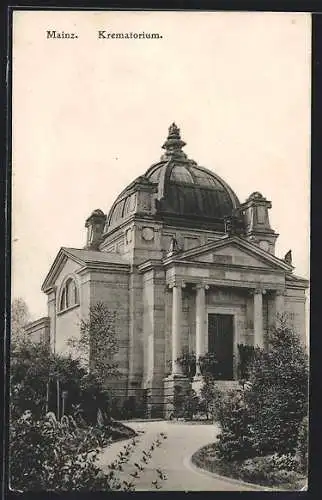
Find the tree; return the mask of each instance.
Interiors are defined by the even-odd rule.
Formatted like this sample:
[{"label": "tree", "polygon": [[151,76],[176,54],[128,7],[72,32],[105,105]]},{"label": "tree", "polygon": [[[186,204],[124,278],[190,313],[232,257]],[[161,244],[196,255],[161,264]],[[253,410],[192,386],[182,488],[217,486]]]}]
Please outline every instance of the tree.
[{"label": "tree", "polygon": [[98,408],[106,410],[109,403],[108,394],[94,374],[88,372],[82,365],[79,359],[51,352],[46,344],[36,343],[29,340],[25,340],[18,343],[13,346],[11,354],[10,380],[11,398],[11,414],[13,418],[18,418],[24,411],[29,410],[38,418],[45,414],[48,408],[56,412],[57,392],[57,379],[59,383],[59,390],[58,397],[61,406],[61,391],[68,391],[65,409],[66,413],[73,414],[74,408],[78,405],[80,412],[87,422],[96,423]]},{"label": "tree", "polygon": [[116,313],[109,310],[105,303],[98,302],[90,307],[88,317],[81,320],[80,331],[80,338],[69,338],[68,344],[81,361],[85,362],[88,366],[92,375],[103,384],[111,377],[117,377],[119,374],[117,364],[113,359],[119,348],[117,340],[115,327]]},{"label": "tree", "polygon": [[268,351],[258,351],[250,367],[249,373],[250,389],[245,393],[246,403],[253,418],[253,430],[258,452],[265,454],[273,452],[286,453],[294,453],[296,448],[299,427],[308,410],[308,360],[307,355],[298,335],[287,325],[286,316],[280,318],[280,324],[270,332],[268,337],[269,347]]},{"label": "tree", "polygon": [[18,297],[13,299],[11,305],[11,339],[12,343],[16,342],[25,338],[25,327],[31,320],[30,312],[26,303],[22,298]]},{"label": "tree", "polygon": [[11,399],[10,397],[11,413],[14,416],[19,416],[26,410],[31,410],[38,416],[45,413],[47,392],[47,385],[49,378],[49,373],[52,362],[52,357],[48,348],[44,343],[35,343],[21,338],[18,342],[13,343],[11,347],[10,366],[10,379]]},{"label": "tree", "polygon": [[249,384],[244,390],[235,391],[228,399],[224,399],[217,409],[217,418],[222,430],[219,436],[217,448],[223,457],[230,460],[234,457],[246,458],[256,455],[267,455],[276,453],[280,455],[295,455],[298,442],[299,429],[308,409],[308,361],[307,356],[298,336],[288,325],[285,317],[280,319],[280,325],[268,334],[268,350],[256,349],[254,353],[253,360],[248,370]]}]

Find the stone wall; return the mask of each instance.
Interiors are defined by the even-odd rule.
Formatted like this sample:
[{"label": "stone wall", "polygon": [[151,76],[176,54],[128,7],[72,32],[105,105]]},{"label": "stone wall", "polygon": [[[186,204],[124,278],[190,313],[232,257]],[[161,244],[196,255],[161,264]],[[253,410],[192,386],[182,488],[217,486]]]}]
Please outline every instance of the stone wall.
[{"label": "stone wall", "polygon": [[148,409],[150,416],[163,416],[163,381],[165,374],[165,306],[166,302],[165,297],[165,274],[163,269],[152,269],[144,274],[143,279],[143,302],[144,306],[143,321],[144,351],[143,384],[144,389],[148,389]]},{"label": "stone wall", "polygon": [[[80,323],[82,315],[88,306],[84,292],[83,284],[81,279],[77,273],[81,266],[77,263],[70,259],[68,259],[62,269],[56,281],[56,291],[55,298],[51,298],[49,310],[49,314],[52,318],[54,314],[55,320],[51,322],[54,323],[54,330],[51,334],[55,335],[55,352],[65,353],[68,351],[66,343],[67,340],[72,337],[79,337],[80,331]],[[68,277],[72,277],[75,281],[78,287],[79,293],[79,305],[70,307],[71,308],[61,312],[59,310],[59,303],[62,289]]]},{"label": "stone wall", "polygon": [[285,302],[285,310],[290,325],[294,330],[300,337],[304,345],[307,346],[308,344],[308,332],[306,332],[306,296],[304,291],[302,290],[288,288],[286,291]]},{"label": "stone wall", "polygon": [[141,387],[143,375],[143,365],[144,361],[143,356],[144,343],[143,334],[143,311],[142,274],[141,276],[134,267],[129,277],[129,351],[130,355],[129,360],[129,391],[132,387],[134,395],[136,394],[136,388]]},{"label": "stone wall", "polygon": [[[133,220],[129,220],[120,227],[113,230],[105,239],[99,248],[104,251],[120,253],[130,262],[137,265],[149,259],[158,259],[165,257],[173,237],[177,239],[179,246],[182,250],[186,250],[204,245],[210,242],[219,239],[222,235],[212,231],[192,229],[168,226],[164,225],[159,222],[148,219],[141,218],[137,216]],[[144,239],[147,233],[149,239]]]},{"label": "stone wall", "polygon": [[117,364],[120,375],[119,379],[111,379],[106,382],[107,386],[112,389],[116,397],[123,399],[127,397],[127,387],[129,368],[129,274],[124,272],[103,271],[99,270],[88,273],[87,278],[90,288],[90,305],[94,305],[98,302],[103,302],[108,307],[110,311],[116,313],[115,330],[119,349],[114,359]]}]

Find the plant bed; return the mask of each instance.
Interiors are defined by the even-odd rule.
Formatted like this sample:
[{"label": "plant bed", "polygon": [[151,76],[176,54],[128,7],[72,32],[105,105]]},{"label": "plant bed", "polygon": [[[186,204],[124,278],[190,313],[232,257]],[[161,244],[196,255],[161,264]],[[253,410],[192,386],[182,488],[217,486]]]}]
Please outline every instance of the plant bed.
[{"label": "plant bed", "polygon": [[135,437],[137,434],[133,429],[122,423],[113,419],[111,419],[111,420],[108,424],[107,428],[107,432],[113,442],[116,441],[128,439]]},{"label": "plant bed", "polygon": [[285,490],[300,490],[306,485],[307,479],[306,474],[296,470],[296,462],[294,458],[287,455],[280,457],[273,455],[251,458],[244,460],[239,460],[227,461],[217,456],[216,444],[209,444],[196,452],[192,457],[192,463],[198,467],[206,470],[226,477],[243,481],[261,486]]}]

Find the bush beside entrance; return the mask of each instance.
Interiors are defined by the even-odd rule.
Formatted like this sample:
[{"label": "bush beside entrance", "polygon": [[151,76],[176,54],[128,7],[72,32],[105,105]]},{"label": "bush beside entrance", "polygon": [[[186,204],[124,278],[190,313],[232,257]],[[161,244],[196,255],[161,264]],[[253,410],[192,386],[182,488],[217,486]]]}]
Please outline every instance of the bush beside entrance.
[{"label": "bush beside entrance", "polygon": [[236,474],[245,480],[267,485],[278,484],[294,485],[298,482],[304,482],[307,468],[307,448],[308,376],[308,359],[304,348],[295,332],[287,326],[286,318],[281,318],[279,327],[270,332],[267,351],[256,349],[251,357],[250,365],[243,368],[243,374],[247,373],[248,381],[239,389],[218,397],[213,409],[214,417],[220,427],[218,441],[206,449],[198,458],[199,466],[203,461],[205,466],[211,462],[213,467],[221,474],[224,470],[229,475],[236,477]]}]

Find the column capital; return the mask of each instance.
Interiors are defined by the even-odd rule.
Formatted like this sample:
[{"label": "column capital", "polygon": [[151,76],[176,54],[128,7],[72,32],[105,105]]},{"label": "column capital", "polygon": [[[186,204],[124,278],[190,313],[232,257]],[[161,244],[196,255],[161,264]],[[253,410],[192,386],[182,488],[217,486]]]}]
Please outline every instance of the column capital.
[{"label": "column capital", "polygon": [[275,291],[275,295],[278,296],[284,296],[286,292],[286,289],[276,289]]},{"label": "column capital", "polygon": [[186,287],[186,283],[182,280],[174,280],[167,284],[168,288],[172,289],[173,288],[184,288]]},{"label": "column capital", "polygon": [[203,283],[195,283],[197,284],[195,286],[196,290],[202,289],[207,290],[211,287],[207,284]]},{"label": "column capital", "polygon": [[254,295],[264,295],[266,294],[266,290],[264,288],[260,287],[257,287],[253,289],[249,289],[249,294],[253,296]]}]

